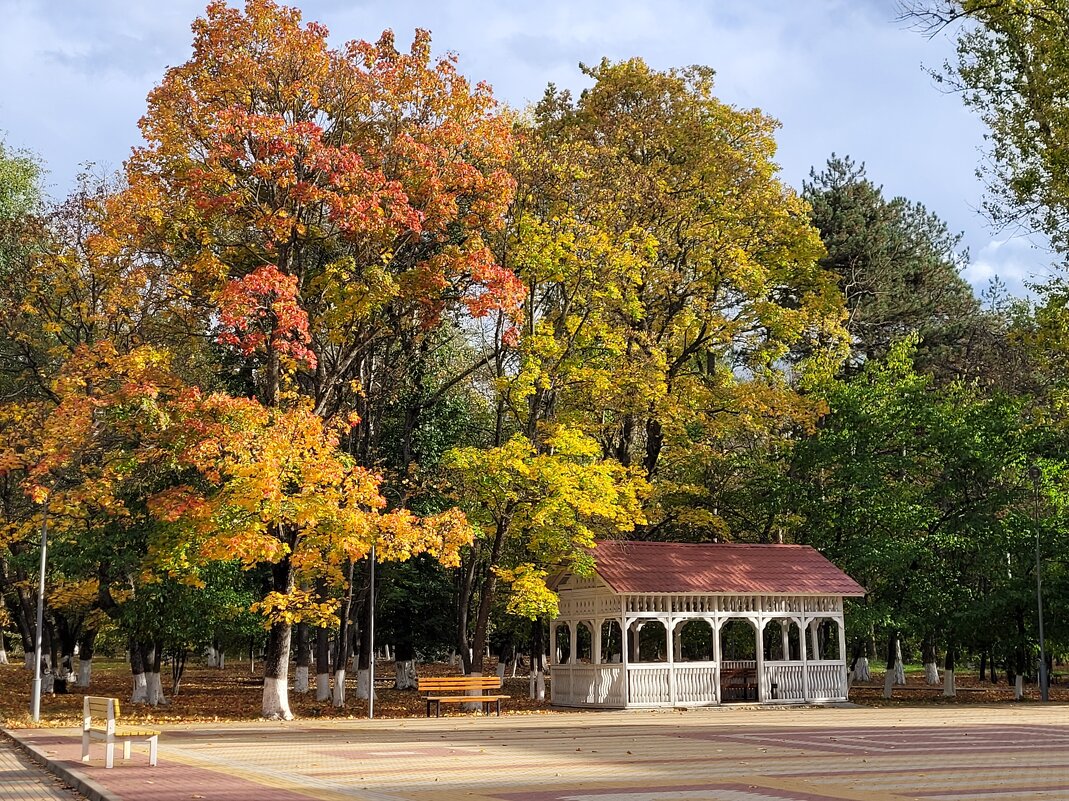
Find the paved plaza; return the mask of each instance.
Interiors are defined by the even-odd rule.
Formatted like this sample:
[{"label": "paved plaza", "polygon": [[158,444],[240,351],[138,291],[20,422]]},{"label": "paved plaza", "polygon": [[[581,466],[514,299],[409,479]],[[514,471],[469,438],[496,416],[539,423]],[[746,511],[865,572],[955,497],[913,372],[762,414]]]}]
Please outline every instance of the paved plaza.
[{"label": "paved plaza", "polygon": [[166,727],[160,739],[159,766],[148,767],[147,746],[135,746],[132,760],[105,771],[103,745],[94,742],[91,763],[79,762],[79,734],[72,730],[19,730],[11,733],[91,798],[121,801],[306,801],[310,798],[391,801],[462,798],[471,801],[814,801],[849,799],[855,801],[1069,799],[1069,709],[1062,706],[1023,705],[961,708],[708,709],[687,711],[570,713],[552,715],[458,716],[436,719],[195,725]]}]

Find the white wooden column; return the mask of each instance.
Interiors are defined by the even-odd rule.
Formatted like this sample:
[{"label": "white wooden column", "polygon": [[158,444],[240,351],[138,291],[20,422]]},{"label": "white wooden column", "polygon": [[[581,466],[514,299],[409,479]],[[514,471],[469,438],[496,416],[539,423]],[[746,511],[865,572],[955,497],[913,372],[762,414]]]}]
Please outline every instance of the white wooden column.
[{"label": "white wooden column", "polygon": [[594,629],[592,633],[592,657],[591,662],[596,665],[601,664],[601,641],[603,620],[595,618],[592,622]]},{"label": "white wooden column", "polygon": [[810,700],[809,677],[808,670],[808,657],[807,659],[808,646],[806,633],[807,629],[807,625],[803,617],[798,619],[800,652],[802,667],[803,700],[808,703]]},{"label": "white wooden column", "polygon": [[764,660],[764,640],[763,636],[764,632],[765,619],[761,614],[754,619],[756,631],[756,691],[758,704],[765,701]]},{"label": "white wooden column", "polygon": [[817,630],[820,620],[812,620],[809,624],[809,634],[811,642],[811,653],[814,659],[820,659],[819,639]]},{"label": "white wooden column", "polygon": [[577,661],[577,634],[578,626],[577,622],[569,621],[568,626],[570,631],[569,646],[570,655],[568,662],[569,666],[574,666]]},{"label": "white wooden column", "polygon": [[622,672],[621,679],[623,683],[623,693],[624,707],[629,706],[630,700],[630,690],[629,667],[630,660],[629,637],[629,633],[631,621],[625,617],[621,617],[621,668]]},{"label": "white wooden column", "polygon": [[674,643],[675,639],[674,626],[675,621],[669,613],[663,622],[665,625],[666,634],[668,677],[669,701],[670,705],[674,706],[676,702],[676,682],[674,652]]},{"label": "white wooden column", "polygon": [[781,641],[782,657],[783,661],[790,661],[789,636],[789,631],[791,622],[789,619],[785,620],[781,619],[779,622],[781,629]]},{"label": "white wooden column", "polygon": [[844,623],[845,617],[844,612],[840,611],[839,615],[835,618],[838,629],[839,657],[842,663],[841,678],[841,693],[844,698],[848,698],[849,693],[848,664],[846,652],[846,646],[845,627]]},{"label": "white wooden column", "polygon": [[713,658],[715,665],[713,674],[715,698],[717,704],[722,703],[721,680],[721,656],[720,627],[721,621],[717,616],[708,620],[713,632]]}]

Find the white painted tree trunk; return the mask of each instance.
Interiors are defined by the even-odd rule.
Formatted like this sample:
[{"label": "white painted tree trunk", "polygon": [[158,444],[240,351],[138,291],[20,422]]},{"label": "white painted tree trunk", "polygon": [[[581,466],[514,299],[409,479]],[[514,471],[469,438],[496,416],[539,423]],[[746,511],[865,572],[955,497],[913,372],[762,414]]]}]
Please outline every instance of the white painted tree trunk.
[{"label": "white painted tree trunk", "polygon": [[132,703],[148,703],[147,686],[147,678],[144,672],[132,674],[133,684],[133,689],[131,699]]},{"label": "white painted tree trunk", "polygon": [[418,685],[418,681],[415,663],[415,660],[402,660],[395,663],[395,688],[400,690],[409,689],[416,689]]},{"label": "white painted tree trunk", "polygon": [[345,703],[345,683],[346,673],[345,669],[335,670],[334,678],[333,695],[332,703],[334,707],[343,707]]},{"label": "white painted tree trunk", "polygon": [[330,686],[329,673],[326,672],[316,673],[316,700],[321,702],[331,699],[331,690]]},{"label": "white painted tree trunk", "polygon": [[81,659],[79,662],[79,669],[77,682],[77,686],[87,688],[90,686],[92,671],[92,659]]},{"label": "white painted tree trunk", "polygon": [[299,693],[307,693],[309,690],[309,670],[308,666],[297,666],[295,674],[295,691]]},{"label": "white painted tree trunk", "polygon": [[270,719],[293,720],[293,715],[289,708],[287,678],[264,677],[264,689],[262,699],[262,716]]},{"label": "white painted tree trunk", "polygon": [[206,666],[212,668],[222,668],[221,659],[221,652],[217,651],[213,646],[208,646],[206,656]]},{"label": "white painted tree trunk", "polygon": [[458,653],[453,649],[450,653],[449,662],[450,667],[456,667],[458,662]]},{"label": "white painted tree trunk", "polygon": [[34,669],[35,652],[31,651],[26,651],[24,657],[24,665],[27,670],[33,671]]},{"label": "white painted tree trunk", "polygon": [[41,682],[41,690],[42,694],[50,694],[54,692],[54,676],[50,671],[43,674]]},{"label": "white painted tree trunk", "polygon": [[869,659],[864,656],[860,656],[856,662],[852,673],[854,682],[867,682],[871,681],[871,675]]},{"label": "white painted tree trunk", "polygon": [[499,661],[496,668],[496,673],[498,678],[504,680],[505,671],[508,664],[504,661]]},{"label": "white painted tree trunk", "polygon": [[3,634],[4,633],[0,632],[0,664],[9,664],[9,661],[3,640]]},{"label": "white painted tree trunk", "polygon": [[545,678],[544,671],[540,669],[532,669],[529,680],[530,698],[539,701],[545,701]]},{"label": "white painted tree trunk", "polygon": [[956,697],[955,670],[944,670],[944,683],[943,696],[946,697]]},{"label": "white painted tree trunk", "polygon": [[220,650],[218,653],[218,660],[217,667],[221,670],[225,668],[225,651]]},{"label": "white painted tree trunk", "polygon": [[1020,675],[1017,675],[1015,680],[1014,695],[1015,700],[1021,700],[1024,695],[1024,690],[1023,683],[1024,677]]},{"label": "white painted tree trunk", "polygon": [[163,705],[169,704],[162,689],[161,674],[156,672],[148,672],[145,674],[146,680],[146,691],[147,703],[152,706]]},{"label": "white painted tree trunk", "polygon": [[925,677],[926,684],[934,686],[940,684],[940,680],[938,668],[935,662],[924,663]]},{"label": "white painted tree trunk", "polygon": [[359,669],[357,675],[356,694],[356,698],[365,700],[369,699],[371,690],[370,683],[370,669]]},{"label": "white painted tree trunk", "polygon": [[518,663],[518,657],[514,657],[511,663],[511,678],[515,679],[517,677]]},{"label": "white painted tree trunk", "polygon": [[896,639],[895,646],[895,655],[894,678],[895,683],[899,685],[904,685],[906,684],[900,639]]},{"label": "white painted tree trunk", "polygon": [[884,681],[883,698],[890,699],[893,695],[893,690],[895,671],[896,670],[892,669],[886,671]]},{"label": "white painted tree trunk", "polygon": [[[485,708],[482,702],[469,702],[467,703],[462,703],[459,705],[462,710],[467,711],[481,711]],[[484,674],[480,671],[473,671],[466,675],[473,677],[480,677]],[[485,690],[474,690],[469,693],[471,695],[481,695],[485,694]]]}]

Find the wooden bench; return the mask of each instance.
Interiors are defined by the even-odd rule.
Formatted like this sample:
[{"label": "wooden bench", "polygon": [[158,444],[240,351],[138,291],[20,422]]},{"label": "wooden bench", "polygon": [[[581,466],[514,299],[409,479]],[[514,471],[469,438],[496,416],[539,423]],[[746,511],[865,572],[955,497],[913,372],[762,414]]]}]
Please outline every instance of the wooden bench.
[{"label": "wooden bench", "polygon": [[753,700],[757,700],[758,694],[756,668],[723,668],[721,672],[721,683],[724,701],[750,700],[752,690]]},{"label": "wooden bench", "polygon": [[90,696],[85,696],[83,704],[82,751],[81,762],[89,762],[89,739],[103,740],[106,745],[106,768],[111,769],[114,765],[114,746],[116,741],[121,741],[123,745],[123,760],[130,759],[131,741],[148,741],[150,749],[150,765],[155,766],[157,762],[157,739],[160,732],[155,730],[116,726],[116,719],[120,713],[119,700],[115,698]]},{"label": "wooden bench", "polygon": [[[431,703],[435,704],[436,716],[440,717],[441,703],[479,703],[483,704],[496,703],[497,715],[501,715],[501,700],[510,696],[497,694],[483,694],[484,691],[501,689],[502,684],[501,679],[496,676],[461,676],[452,677],[418,678],[418,691],[433,693],[424,697],[427,705],[427,717],[430,717]],[[441,695],[442,692],[460,693],[451,695]]]}]

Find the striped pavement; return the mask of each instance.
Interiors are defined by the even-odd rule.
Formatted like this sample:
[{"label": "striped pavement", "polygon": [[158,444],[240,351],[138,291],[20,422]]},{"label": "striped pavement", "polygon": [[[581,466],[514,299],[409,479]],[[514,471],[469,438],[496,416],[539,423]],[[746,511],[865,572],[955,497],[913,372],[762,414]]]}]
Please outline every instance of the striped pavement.
[{"label": "striped pavement", "polygon": [[20,730],[11,733],[52,761],[56,768],[85,779],[107,801],[306,801],[310,798],[385,801],[464,799],[471,801],[864,801],[953,801],[1037,799],[1069,801],[1069,707],[1025,704],[976,707],[773,709],[738,708],[679,711],[584,712],[551,715],[455,716],[433,719],[190,725],[166,727],[160,738],[159,766],[148,767],[146,748],[135,746],[132,760],[105,771],[102,745],[95,745],[90,764],[80,764],[78,733],[68,730]]}]

